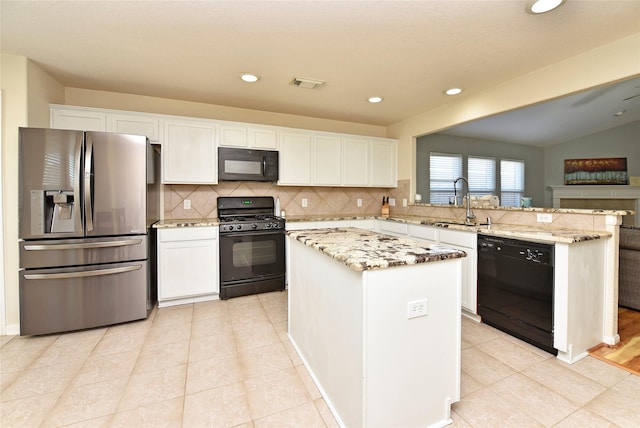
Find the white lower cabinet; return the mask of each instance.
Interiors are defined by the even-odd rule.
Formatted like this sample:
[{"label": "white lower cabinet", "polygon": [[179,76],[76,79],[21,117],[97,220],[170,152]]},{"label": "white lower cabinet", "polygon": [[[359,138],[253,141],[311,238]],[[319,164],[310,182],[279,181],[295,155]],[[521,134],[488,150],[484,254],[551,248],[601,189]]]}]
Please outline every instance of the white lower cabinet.
[{"label": "white lower cabinet", "polygon": [[439,243],[445,246],[461,250],[466,252],[467,256],[462,259],[462,287],[461,300],[462,308],[474,315],[477,315],[477,233],[471,232],[444,229],[439,232]]},{"label": "white lower cabinet", "polygon": [[219,267],[218,226],[206,227],[174,228],[158,228],[158,307],[217,299],[219,294]]}]

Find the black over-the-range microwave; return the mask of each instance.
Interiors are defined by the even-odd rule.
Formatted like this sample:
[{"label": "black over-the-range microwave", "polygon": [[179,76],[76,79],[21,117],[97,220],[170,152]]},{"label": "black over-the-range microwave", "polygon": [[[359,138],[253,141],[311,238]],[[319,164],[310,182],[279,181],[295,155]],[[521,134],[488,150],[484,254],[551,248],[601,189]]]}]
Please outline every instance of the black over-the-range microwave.
[{"label": "black over-the-range microwave", "polygon": [[218,147],[218,180],[241,181],[278,181],[278,151]]}]

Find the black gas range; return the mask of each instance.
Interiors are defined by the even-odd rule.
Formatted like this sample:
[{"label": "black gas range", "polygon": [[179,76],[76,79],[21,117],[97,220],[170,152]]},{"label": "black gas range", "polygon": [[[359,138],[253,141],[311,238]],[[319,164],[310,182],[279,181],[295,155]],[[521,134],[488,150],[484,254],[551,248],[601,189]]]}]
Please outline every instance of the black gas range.
[{"label": "black gas range", "polygon": [[218,216],[220,223],[220,298],[222,299],[285,289],[285,220],[274,215],[274,199],[270,197],[219,197],[217,201],[218,205]]}]

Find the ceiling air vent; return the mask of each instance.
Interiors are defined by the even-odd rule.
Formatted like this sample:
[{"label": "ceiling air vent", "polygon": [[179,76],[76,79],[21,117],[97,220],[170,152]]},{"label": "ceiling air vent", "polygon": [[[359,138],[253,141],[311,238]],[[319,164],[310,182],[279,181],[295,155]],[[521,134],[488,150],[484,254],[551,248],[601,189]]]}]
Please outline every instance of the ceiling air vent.
[{"label": "ceiling air vent", "polygon": [[302,78],[294,77],[290,83],[295,86],[302,88],[313,89],[318,89],[324,86],[327,83],[324,81],[314,79]]}]

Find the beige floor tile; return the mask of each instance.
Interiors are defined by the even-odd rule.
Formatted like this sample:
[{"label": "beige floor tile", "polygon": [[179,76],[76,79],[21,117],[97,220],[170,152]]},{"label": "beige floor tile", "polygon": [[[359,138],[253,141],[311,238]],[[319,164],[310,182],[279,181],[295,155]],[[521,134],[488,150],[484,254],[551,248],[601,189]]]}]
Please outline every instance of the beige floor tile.
[{"label": "beige floor tile", "polygon": [[256,420],[264,417],[311,401],[306,389],[295,368],[288,369],[246,380],[244,384],[247,391],[247,396],[252,419]]},{"label": "beige floor tile", "polygon": [[331,412],[324,399],[320,398],[313,401],[316,408],[321,416],[327,428],[335,428],[339,427],[339,426],[335,418]]},{"label": "beige floor tile", "polygon": [[193,309],[193,304],[186,304],[184,305],[179,305],[161,308],[159,308],[153,322],[154,327],[188,323],[192,323]]},{"label": "beige floor tile", "polygon": [[182,428],[184,397],[178,397],[179,398],[154,403],[127,411],[118,413],[114,417],[110,427],[117,428],[128,428],[132,427],[143,428],[155,428],[159,427],[170,428]]},{"label": "beige floor tile", "polygon": [[288,304],[288,293],[285,289],[285,291],[278,291],[266,293],[259,294],[257,295],[258,299],[264,307],[280,305],[281,304]]},{"label": "beige floor tile", "polygon": [[55,342],[58,345],[66,343],[74,343],[80,340],[84,340],[93,339],[96,343],[103,337],[106,332],[108,328],[106,327],[99,327],[85,330],[63,333],[59,335]]},{"label": "beige floor tile", "polygon": [[486,386],[515,373],[514,369],[479,349],[475,347],[462,350],[461,354],[462,356],[461,366],[463,371],[481,383]]},{"label": "beige floor tile", "polygon": [[229,318],[228,301],[220,300],[212,300],[214,301],[201,302],[195,303],[193,309],[193,322],[205,319],[214,318]]},{"label": "beige floor tile", "polygon": [[194,320],[192,324],[191,335],[191,339],[195,339],[215,335],[232,332],[232,326],[229,314],[218,317],[205,318]]},{"label": "beige floor tile", "polygon": [[0,401],[6,401],[29,397],[56,391],[62,391],[69,383],[81,367],[81,363],[77,362],[47,366],[24,370],[21,375],[10,384],[6,390],[1,391],[0,396]]},{"label": "beige floor tile", "polygon": [[279,322],[273,323],[273,325],[281,341],[287,341],[289,340],[288,335],[288,321],[283,321]]},{"label": "beige floor tile", "polygon": [[135,374],[130,378],[121,400],[118,412],[122,412],[153,403],[176,398],[184,395],[186,378],[186,365],[180,365],[145,373]]},{"label": "beige floor tile", "polygon": [[554,426],[554,428],[618,428],[618,425],[616,425],[604,418],[584,409],[580,409],[569,416]]},{"label": "beige floor tile", "polygon": [[174,366],[187,364],[188,359],[189,347],[190,343],[187,339],[183,341],[170,343],[165,345],[153,346],[145,346],[141,351],[134,369],[134,374],[152,371]]},{"label": "beige floor tile", "polygon": [[6,351],[3,349],[0,356],[0,373],[5,373],[19,371],[29,368],[47,349],[34,348],[32,349],[18,350]]},{"label": "beige floor tile", "polygon": [[121,332],[120,332],[109,335],[105,335],[95,347],[90,357],[94,357],[117,353],[133,351],[140,351],[147,337],[147,332],[140,332],[132,334],[128,334]]},{"label": "beige floor tile", "polygon": [[106,381],[113,379],[125,377],[128,379],[132,372],[138,357],[138,351],[129,351],[111,354],[89,358],[72,381],[70,386],[77,386]]},{"label": "beige floor tile", "polygon": [[294,428],[302,427],[309,428],[325,428],[325,424],[321,416],[315,406],[311,401],[302,405],[279,412],[255,421],[254,428],[283,428],[287,427]]},{"label": "beige floor tile", "polygon": [[231,330],[219,331],[218,334],[197,338],[192,338],[190,342],[189,357],[190,362],[217,357],[222,357],[237,354],[235,336]]},{"label": "beige floor tile", "polygon": [[484,324],[481,324],[475,321],[462,317],[461,328],[463,341],[469,344],[475,345],[493,340],[503,336],[503,333]]},{"label": "beige floor tile", "polygon": [[620,368],[597,359],[590,356],[588,356],[572,364],[568,364],[558,361],[559,364],[564,364],[566,368],[577,372],[588,378],[608,387],[612,387],[630,375],[630,373]]},{"label": "beige floor tile", "polygon": [[160,325],[159,326],[153,325],[146,337],[145,346],[156,346],[163,345],[175,342],[178,342],[190,339],[191,327],[191,323],[183,323],[181,324],[173,324],[169,327]]},{"label": "beige floor tile", "polygon": [[61,393],[60,391],[46,393],[48,394],[37,395],[19,399],[0,403],[0,427],[38,427],[58,399]]},{"label": "beige floor tile", "polygon": [[29,351],[38,350],[43,351],[57,340],[58,336],[56,335],[50,335],[46,336],[15,336],[1,348],[2,354],[5,352],[20,351]]},{"label": "beige floor tile", "polygon": [[232,427],[252,421],[246,392],[242,383],[235,383],[185,396],[183,423],[183,427]]},{"label": "beige floor tile", "polygon": [[291,360],[288,355],[281,341],[274,344],[247,350],[238,353],[238,358],[242,366],[244,379],[248,379],[259,376],[265,375],[285,369],[293,367]]},{"label": "beige floor tile", "polygon": [[586,409],[622,427],[635,427],[640,426],[640,376],[630,375],[619,383],[596,398],[585,406]]},{"label": "beige floor tile", "polygon": [[578,373],[567,368],[565,363],[562,363],[555,359],[548,359],[526,369],[522,373],[541,384],[553,390],[577,405],[582,406],[604,391],[606,387],[585,377]]},{"label": "beige floor tile", "polygon": [[127,382],[127,378],[120,378],[118,379],[70,388],[65,391],[47,417],[44,427],[57,427],[88,420],[112,414],[117,408],[123,391]]},{"label": "beige floor tile", "polygon": [[191,362],[188,367],[186,386],[186,394],[190,394],[238,382],[245,379],[244,371],[237,355],[230,355],[228,356],[218,357]]},{"label": "beige floor tile", "polygon": [[123,334],[127,335],[134,334],[139,334],[146,333],[151,328],[152,322],[151,318],[147,318],[147,319],[129,322],[115,325],[108,328],[105,334],[105,336],[117,334],[118,335]]},{"label": "beige floor tile", "polygon": [[286,341],[281,342],[286,351],[294,366],[302,365],[303,363],[302,359],[301,358],[288,338]]},{"label": "beige floor tile", "polygon": [[238,352],[254,348],[258,348],[267,345],[275,344],[280,342],[280,338],[277,334],[275,329],[271,323],[260,323],[256,324],[245,324],[233,328],[233,333],[235,337],[236,345]]},{"label": "beige floor tile", "polygon": [[500,396],[504,400],[517,407],[521,410],[525,412],[545,426],[551,426],[560,421],[578,409],[579,406],[566,399],[561,395],[542,385],[522,374],[518,373],[490,385],[488,389]]},{"label": "beige floor tile", "polygon": [[43,352],[32,365],[32,368],[71,362],[72,361],[84,362],[94,349],[99,339],[98,337],[89,337],[72,341],[56,341]]},{"label": "beige floor tile", "polygon": [[463,371],[461,374],[460,396],[463,397],[467,395],[483,388],[484,387],[480,382],[476,380],[470,375]]},{"label": "beige floor tile", "polygon": [[321,398],[321,394],[308,371],[304,365],[295,366],[295,367],[300,377],[303,382],[308,393],[312,400],[317,400],[315,399]]},{"label": "beige floor tile", "polygon": [[0,349],[10,341],[19,336],[13,335],[7,335],[3,336],[0,336]]},{"label": "beige floor tile", "polygon": [[111,427],[111,423],[115,415],[111,414],[101,417],[87,420],[67,425],[63,428],[107,428]]},{"label": "beige floor tile", "polygon": [[483,389],[464,397],[460,402],[453,404],[453,410],[469,424],[475,428],[517,427],[518,428],[533,428],[544,427],[540,423],[530,416],[488,389]]},{"label": "beige floor tile", "polygon": [[536,363],[547,359],[550,355],[546,356],[542,356],[523,347],[516,343],[501,337],[496,339],[477,345],[478,348],[502,362],[519,371],[531,366]]},{"label": "beige floor tile", "polygon": [[3,391],[7,389],[11,383],[17,379],[18,377],[22,375],[23,371],[21,370],[19,371],[13,371],[4,373],[0,373],[0,391]]},{"label": "beige floor tile", "polygon": [[456,413],[456,412],[452,411],[451,414],[452,424],[449,426],[452,428],[471,428],[472,426],[467,423],[463,418]]}]

